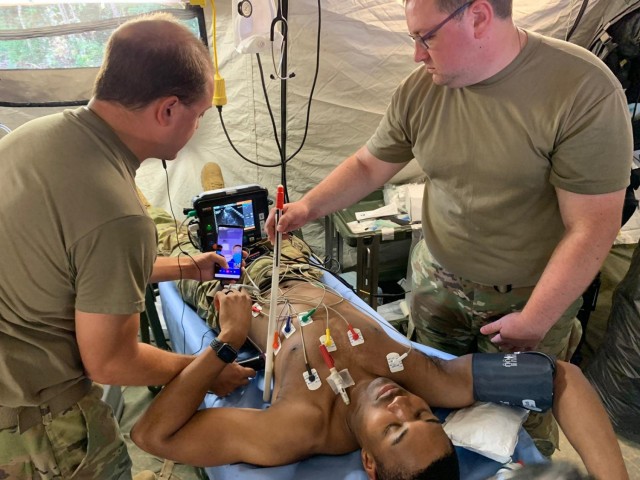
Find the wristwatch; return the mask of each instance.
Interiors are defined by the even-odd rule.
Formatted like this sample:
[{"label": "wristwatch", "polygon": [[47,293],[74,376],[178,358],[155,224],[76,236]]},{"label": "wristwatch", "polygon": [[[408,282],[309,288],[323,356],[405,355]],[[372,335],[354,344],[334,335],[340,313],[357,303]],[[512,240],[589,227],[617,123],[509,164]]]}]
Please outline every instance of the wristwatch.
[{"label": "wristwatch", "polygon": [[210,346],[216,353],[219,358],[226,363],[232,363],[237,357],[238,353],[232,346],[227,343],[223,343],[216,338],[214,338],[210,344]]}]

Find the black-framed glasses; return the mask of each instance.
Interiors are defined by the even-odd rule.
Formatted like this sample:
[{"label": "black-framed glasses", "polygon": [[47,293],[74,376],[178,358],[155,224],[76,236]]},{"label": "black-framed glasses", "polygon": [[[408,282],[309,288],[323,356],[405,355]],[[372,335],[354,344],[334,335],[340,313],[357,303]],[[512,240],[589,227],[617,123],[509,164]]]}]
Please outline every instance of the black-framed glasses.
[{"label": "black-framed glasses", "polygon": [[432,29],[423,35],[419,35],[409,34],[416,44],[419,44],[426,49],[430,49],[429,42],[432,38],[437,32],[439,30],[457,15],[462,12],[476,0],[472,0],[467,2],[459,7],[454,11],[446,18]]}]

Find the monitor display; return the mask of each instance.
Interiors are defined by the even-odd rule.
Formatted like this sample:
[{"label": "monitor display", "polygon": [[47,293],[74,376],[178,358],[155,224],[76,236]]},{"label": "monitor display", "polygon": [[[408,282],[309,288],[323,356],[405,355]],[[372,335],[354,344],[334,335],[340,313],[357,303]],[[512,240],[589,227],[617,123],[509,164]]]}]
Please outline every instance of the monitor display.
[{"label": "monitor display", "polygon": [[248,247],[266,236],[264,230],[269,211],[268,193],[266,189],[256,184],[252,184],[205,192],[195,197],[192,201],[198,220],[198,238],[202,252],[211,251],[215,248],[219,226],[223,226],[240,228],[243,233],[244,245]]},{"label": "monitor display", "polygon": [[224,205],[214,206],[214,214],[216,223],[219,227],[221,225],[242,227],[246,230],[253,229],[255,225],[254,213],[252,200],[245,200]]}]

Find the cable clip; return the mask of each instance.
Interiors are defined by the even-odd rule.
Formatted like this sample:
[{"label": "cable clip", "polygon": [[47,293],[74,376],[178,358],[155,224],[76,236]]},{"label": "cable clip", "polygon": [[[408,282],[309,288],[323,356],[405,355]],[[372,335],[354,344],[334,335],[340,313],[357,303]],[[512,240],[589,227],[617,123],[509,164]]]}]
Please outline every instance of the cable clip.
[{"label": "cable clip", "polygon": [[321,344],[324,344],[328,351],[332,352],[337,350],[337,347],[330,333],[330,329],[328,327],[326,330],[326,334],[321,336],[319,339]]},{"label": "cable clip", "polygon": [[313,320],[311,316],[315,309],[312,310],[308,312],[303,312],[298,314],[298,319],[301,327],[303,327],[313,323]]},{"label": "cable clip", "polygon": [[386,356],[389,368],[392,373],[396,373],[404,370],[404,368],[402,360],[408,356],[408,352],[401,355],[395,352],[391,352]]},{"label": "cable clip", "polygon": [[348,327],[349,329],[347,333],[351,346],[356,346],[364,343],[364,339],[360,330],[360,329],[352,327],[349,323]]},{"label": "cable clip", "polygon": [[317,369],[307,367],[307,371],[303,372],[303,377],[308,389],[312,391],[319,389],[322,384],[321,380],[316,370]]},{"label": "cable clip", "polygon": [[273,345],[273,353],[275,357],[279,352],[281,350],[282,344],[280,340],[278,332],[276,332],[278,331],[274,332]]},{"label": "cable clip", "polygon": [[252,315],[254,318],[259,316],[262,312],[263,309],[262,306],[257,303],[254,303],[251,308],[252,314]]},{"label": "cable clip", "polygon": [[296,329],[294,325],[291,321],[291,316],[287,316],[287,320],[283,326],[281,330],[286,339],[290,337],[295,333]]}]

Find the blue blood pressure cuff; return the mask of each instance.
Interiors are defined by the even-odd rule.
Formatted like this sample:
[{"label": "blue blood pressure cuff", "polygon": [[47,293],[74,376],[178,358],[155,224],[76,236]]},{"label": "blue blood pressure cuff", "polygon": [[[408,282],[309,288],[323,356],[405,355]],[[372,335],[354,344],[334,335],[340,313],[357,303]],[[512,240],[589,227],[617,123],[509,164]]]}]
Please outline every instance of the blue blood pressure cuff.
[{"label": "blue blood pressure cuff", "polygon": [[476,401],[490,402],[520,407],[537,412],[545,411],[552,407],[553,401],[553,383],[556,365],[555,359],[543,353],[537,352],[520,352],[516,353],[477,353],[472,356],[472,366],[474,397]]}]

